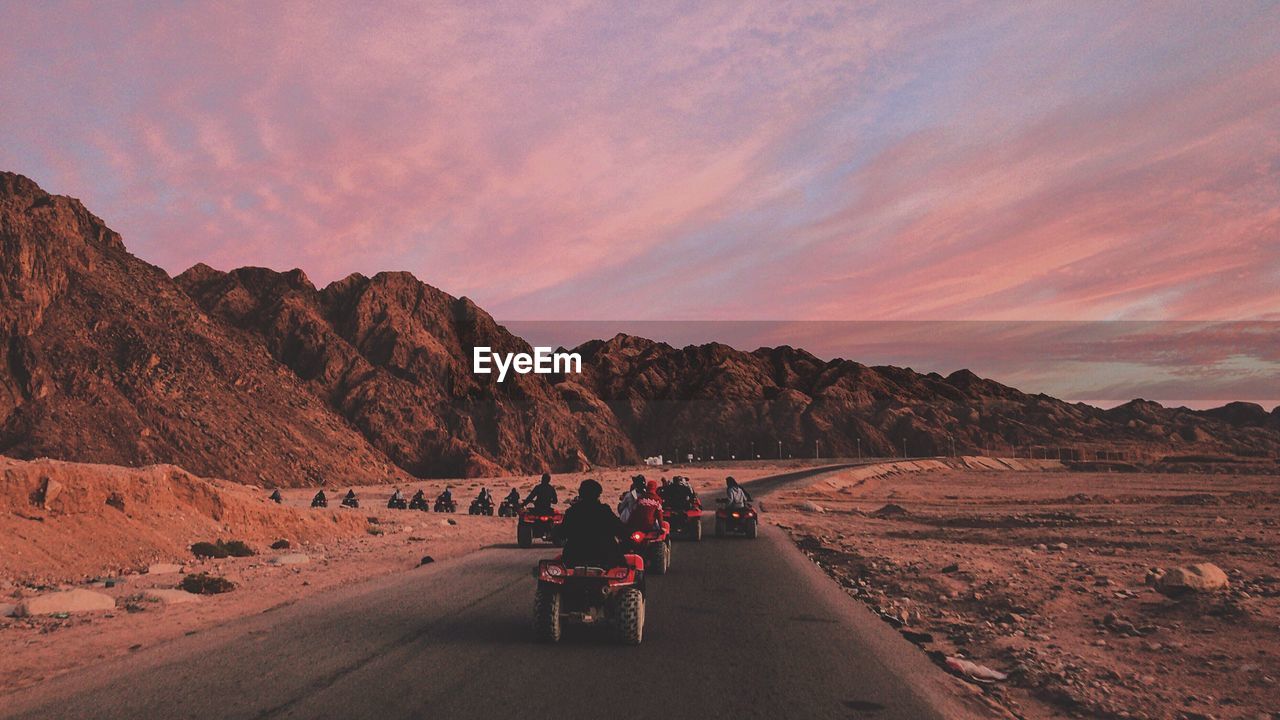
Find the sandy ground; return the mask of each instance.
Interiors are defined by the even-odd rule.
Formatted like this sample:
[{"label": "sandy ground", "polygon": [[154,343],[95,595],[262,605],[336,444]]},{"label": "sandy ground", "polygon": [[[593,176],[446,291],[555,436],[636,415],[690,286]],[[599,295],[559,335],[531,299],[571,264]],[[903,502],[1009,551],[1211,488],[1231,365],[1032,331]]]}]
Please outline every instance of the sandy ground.
[{"label": "sandy ground", "polygon": [[[525,493],[537,478],[508,477],[479,480],[423,481],[401,487],[407,497],[421,487],[431,499],[447,485],[452,486],[461,511],[455,515],[385,509],[393,486],[354,487],[363,505],[359,510],[335,509],[347,486],[329,486],[330,510],[309,509],[314,489],[284,490],[284,509],[267,502],[265,490],[248,489],[272,515],[280,515],[294,528],[312,529],[311,519],[336,528],[322,539],[296,540],[287,549],[271,550],[269,538],[290,536],[251,522],[255,537],[248,542],[258,553],[255,557],[197,560],[185,548],[196,540],[240,539],[234,523],[195,516],[190,506],[166,503],[164,512],[177,520],[162,523],[157,515],[136,547],[129,548],[114,512],[94,513],[49,514],[29,506],[24,487],[0,513],[0,520],[21,528],[36,527],[35,542],[77,549],[75,554],[40,555],[35,562],[11,563],[8,574],[0,574],[0,603],[13,603],[56,590],[79,587],[114,596],[116,611],[18,618],[0,616],[0,696],[102,659],[117,657],[240,618],[296,602],[299,598],[390,573],[413,572],[427,555],[439,562],[495,544],[512,544],[515,540],[514,519],[466,515],[467,505],[483,484],[499,498],[513,485]],[[606,498],[616,498],[637,472],[652,478],[677,474],[690,476],[699,493],[721,488],[726,473],[745,480],[806,465],[799,463],[740,465],[731,467],[629,468],[555,476],[562,506],[585,476],[603,480]],[[233,592],[204,596],[178,596],[191,602],[167,603],[148,598],[148,589],[175,590],[184,573],[208,572],[236,583]],[[101,575],[85,577],[86,568],[93,567],[95,542],[111,536],[110,561],[97,562]],[[136,483],[138,472],[101,466],[80,466],[85,474],[126,475]],[[181,573],[148,575],[145,568],[151,563],[181,563]],[[273,558],[292,553],[306,554],[307,563],[274,565]],[[147,522],[141,499],[128,498],[132,520]],[[61,475],[71,496],[91,481]],[[164,475],[181,471],[163,467]],[[243,488],[230,489],[237,498]]]},{"label": "sandy ground", "polygon": [[[989,471],[926,466],[898,466],[887,471],[854,470],[774,497],[764,517],[789,531],[798,545],[839,583],[938,659],[960,656],[1009,675],[1008,679],[983,685],[992,698],[1021,717],[1280,718],[1280,488],[1273,477],[1055,472],[1036,469]],[[1171,600],[1148,585],[1149,571],[1205,561],[1215,563],[1229,574],[1227,591]]]}]

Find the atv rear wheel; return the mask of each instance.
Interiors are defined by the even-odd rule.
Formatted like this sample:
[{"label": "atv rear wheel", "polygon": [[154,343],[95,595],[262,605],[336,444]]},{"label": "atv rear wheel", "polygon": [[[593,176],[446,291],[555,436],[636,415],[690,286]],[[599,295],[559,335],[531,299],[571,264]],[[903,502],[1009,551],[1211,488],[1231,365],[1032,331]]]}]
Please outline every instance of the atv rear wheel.
[{"label": "atv rear wheel", "polygon": [[639,645],[642,640],[645,617],[645,598],[638,588],[626,588],[620,592],[617,598],[615,629],[618,639],[621,643],[629,645]]},{"label": "atv rear wheel", "polygon": [[670,566],[672,549],[670,541],[658,544],[653,554],[652,572],[656,575],[666,575]]},{"label": "atv rear wheel", "polygon": [[559,642],[561,635],[561,619],[560,615],[561,597],[559,590],[546,583],[539,583],[535,596],[533,626],[536,639],[540,642]]},{"label": "atv rear wheel", "polygon": [[723,519],[717,517],[714,526],[714,535],[718,538],[723,538],[725,534],[725,524]]},{"label": "atv rear wheel", "polygon": [[746,524],[746,537],[749,539],[755,539],[757,536],[757,521],[753,519]]},{"label": "atv rear wheel", "polygon": [[532,546],[532,528],[528,525],[524,523],[519,523],[517,531],[517,543],[520,548],[528,548]]}]

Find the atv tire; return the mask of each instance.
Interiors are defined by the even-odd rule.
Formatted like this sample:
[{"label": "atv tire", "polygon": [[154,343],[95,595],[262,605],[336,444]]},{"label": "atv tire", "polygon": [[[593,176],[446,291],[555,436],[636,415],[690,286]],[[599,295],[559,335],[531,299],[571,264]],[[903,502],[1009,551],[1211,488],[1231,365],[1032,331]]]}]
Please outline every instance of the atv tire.
[{"label": "atv tire", "polygon": [[617,599],[615,625],[615,631],[619,642],[629,645],[639,645],[642,641],[645,616],[645,598],[639,589],[632,587],[621,591]]},{"label": "atv tire", "polygon": [[537,641],[551,643],[559,642],[561,635],[561,618],[560,614],[561,600],[560,592],[549,584],[539,583],[535,594],[533,628]]},{"label": "atv tire", "polygon": [[520,548],[528,548],[532,547],[532,529],[528,524],[520,523],[517,530],[517,543]]},{"label": "atv tire", "polygon": [[714,531],[715,538],[723,538],[725,535],[725,524],[723,519],[718,518],[715,520]]},{"label": "atv tire", "polygon": [[668,572],[671,562],[672,547],[670,541],[659,543],[653,554],[652,572],[656,575],[664,575]]},{"label": "atv tire", "polygon": [[747,523],[745,532],[747,539],[755,539],[757,536],[757,528],[758,522],[754,518]]}]

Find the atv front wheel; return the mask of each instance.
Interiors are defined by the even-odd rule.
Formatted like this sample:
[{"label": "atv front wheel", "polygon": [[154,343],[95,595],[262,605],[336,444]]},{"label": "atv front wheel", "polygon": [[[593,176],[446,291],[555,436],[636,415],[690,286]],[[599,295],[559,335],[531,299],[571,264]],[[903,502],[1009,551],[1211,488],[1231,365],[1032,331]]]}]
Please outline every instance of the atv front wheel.
[{"label": "atv front wheel", "polygon": [[746,527],[746,537],[749,539],[755,539],[757,536],[757,521],[753,519],[754,520],[749,521]]},{"label": "atv front wheel", "polygon": [[532,546],[532,529],[529,525],[522,523],[518,526],[517,533],[517,543],[520,548],[528,548]]},{"label": "atv front wheel", "polygon": [[629,645],[639,645],[642,640],[645,616],[645,603],[644,596],[638,588],[627,588],[621,591],[617,599],[617,615],[615,625],[617,638],[621,643]]},{"label": "atv front wheel", "polygon": [[535,593],[533,626],[536,639],[540,642],[556,643],[561,639],[561,620],[560,616],[561,598],[560,592],[549,584],[540,583]]}]

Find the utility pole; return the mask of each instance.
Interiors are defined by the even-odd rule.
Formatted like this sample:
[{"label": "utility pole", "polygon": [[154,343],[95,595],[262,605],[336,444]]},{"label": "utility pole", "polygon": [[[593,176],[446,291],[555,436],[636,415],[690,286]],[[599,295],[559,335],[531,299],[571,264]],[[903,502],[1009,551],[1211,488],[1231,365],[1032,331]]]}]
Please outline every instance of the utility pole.
[{"label": "utility pole", "polygon": [[907,440],[905,437],[902,439],[903,445],[903,458],[906,459],[907,457]]},{"label": "utility pole", "polygon": [[782,441],[778,439],[778,458],[781,459],[782,457]]},{"label": "utility pole", "polygon": [[819,454],[819,441],[815,439],[815,459],[819,459],[820,455]]}]

